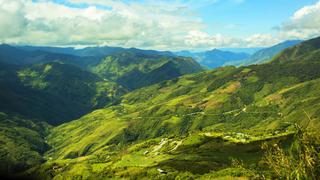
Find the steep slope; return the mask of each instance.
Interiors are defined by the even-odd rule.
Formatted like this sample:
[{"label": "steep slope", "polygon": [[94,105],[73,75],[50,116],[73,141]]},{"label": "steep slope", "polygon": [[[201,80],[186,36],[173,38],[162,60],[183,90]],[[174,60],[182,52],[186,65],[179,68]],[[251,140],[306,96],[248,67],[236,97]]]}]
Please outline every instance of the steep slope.
[{"label": "steep slope", "polygon": [[316,38],[308,41],[303,42],[297,45],[287,49],[280,53],[273,59],[272,63],[286,63],[290,62],[309,63],[313,62],[317,63],[320,53],[319,48],[320,50],[320,38]]},{"label": "steep slope", "polygon": [[104,80],[91,73],[71,65],[53,62],[51,63],[41,64],[23,67],[2,64],[0,67],[0,81],[1,85],[0,96],[1,101],[0,110],[4,112],[10,112],[17,113],[24,116],[44,120],[52,124],[57,124],[77,118],[91,111],[92,109],[104,107],[106,105],[115,101],[116,97],[127,91],[120,86],[112,82]]},{"label": "steep slope", "polygon": [[128,88],[129,89],[135,89],[177,77],[186,74],[198,72],[204,70],[195,61],[189,58],[180,58],[168,56],[156,55],[141,53],[124,52],[112,56],[108,56],[97,65],[91,68],[92,72],[96,73],[101,77],[115,81]]},{"label": "steep slope", "polygon": [[[0,45],[0,61],[10,64],[20,65],[29,64],[34,64],[52,62],[61,62],[65,64],[69,64],[76,65],[86,70],[94,72],[104,79],[108,79],[117,82],[131,90],[139,88],[159,82],[177,77],[182,75],[201,71],[202,67],[190,58],[177,58],[173,53],[165,51],[145,50],[130,48],[129,49],[117,47],[89,47],[81,49],[52,47],[22,46],[15,47],[7,45]],[[165,72],[161,72],[162,68]]]},{"label": "steep slope", "polygon": [[[50,172],[53,177],[66,176],[75,176],[87,178],[102,177],[115,177],[136,178],[148,176],[159,178],[190,177],[196,178],[212,171],[218,171],[223,175],[230,173],[242,173],[248,177],[254,168],[247,171],[232,168],[232,159],[240,159],[248,168],[257,167],[261,152],[259,148],[263,141],[278,140],[289,141],[295,122],[304,127],[307,118],[305,112],[309,115],[312,120],[307,128],[316,129],[320,127],[320,111],[318,105],[320,101],[320,57],[318,53],[320,46],[320,37],[285,50],[270,63],[237,68],[233,67],[226,67],[210,71],[184,76],[134,91],[123,96],[121,102],[117,105],[95,111],[75,121],[54,128],[48,139],[50,144],[53,148],[45,155],[47,159],[57,159],[43,165],[37,172],[40,177]],[[53,166],[58,166],[59,171],[54,170]]]},{"label": "steep slope", "polygon": [[0,112],[0,150],[0,177],[8,175],[15,173],[21,172],[29,168],[44,162],[44,160],[42,156],[44,152],[48,150],[49,148],[45,141],[45,137],[48,133],[50,126],[43,122],[39,122],[35,121],[27,120],[15,115],[10,115]]}]

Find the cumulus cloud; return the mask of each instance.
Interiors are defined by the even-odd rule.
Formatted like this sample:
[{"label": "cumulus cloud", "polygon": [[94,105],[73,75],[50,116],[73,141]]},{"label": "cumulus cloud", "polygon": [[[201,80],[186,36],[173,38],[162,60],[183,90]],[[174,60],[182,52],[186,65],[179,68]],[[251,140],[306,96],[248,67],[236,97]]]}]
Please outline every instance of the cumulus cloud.
[{"label": "cumulus cloud", "polygon": [[289,21],[284,23],[278,28],[280,32],[279,33],[281,37],[288,38],[297,38],[302,39],[309,38],[320,35],[320,1],[316,3],[316,4],[304,7],[295,12],[293,16],[291,17]]},{"label": "cumulus cloud", "polygon": [[[201,2],[193,0],[159,1],[152,0],[146,1],[143,4],[138,1],[131,1],[126,3],[118,0],[77,0],[61,1],[65,3],[57,3],[47,0],[0,0],[0,42],[5,43],[63,46],[82,46],[101,45],[131,47],[165,50],[198,49],[206,49],[220,47],[243,47],[268,46],[290,37],[310,37],[319,33],[320,25],[319,21],[320,3],[310,6],[301,9],[294,14],[290,21],[283,24],[276,35],[264,34],[255,34],[248,37],[237,38],[220,34],[210,34],[206,32],[206,24],[193,12],[193,8],[215,3],[219,2],[219,0],[205,0]],[[244,0],[229,0],[238,3],[244,2]]]},{"label": "cumulus cloud", "polygon": [[[7,43],[23,43],[53,45],[94,45],[113,45],[131,47],[130,46],[168,49],[174,46],[179,46],[179,42],[183,42],[184,36],[190,31],[203,29],[205,26],[199,18],[186,14],[184,7],[179,4],[170,5],[165,3],[150,4],[144,5],[137,3],[127,4],[119,1],[105,0],[94,0],[88,1],[87,6],[80,8],[76,8],[55,3],[48,1],[27,1],[11,0],[13,1],[0,0],[0,23],[1,27],[0,34],[0,41]],[[102,5],[109,8],[100,8],[96,5]],[[73,3],[81,2],[83,1],[73,0]]]},{"label": "cumulus cloud", "polygon": [[0,0],[0,39],[2,39],[14,37],[19,35],[23,33],[24,29],[24,27],[26,27],[28,22],[27,21],[24,17],[22,12],[18,11],[22,8],[22,3],[19,1],[10,1]]}]

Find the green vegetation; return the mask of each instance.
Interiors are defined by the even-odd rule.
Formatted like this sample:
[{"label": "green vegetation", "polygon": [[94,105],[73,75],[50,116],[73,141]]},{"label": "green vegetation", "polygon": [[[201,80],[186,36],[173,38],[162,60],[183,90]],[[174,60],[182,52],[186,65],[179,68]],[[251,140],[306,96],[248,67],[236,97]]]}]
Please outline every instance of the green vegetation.
[{"label": "green vegetation", "polygon": [[[319,59],[320,37],[303,43],[282,52],[269,63],[244,67],[226,67],[182,76],[138,89],[123,95],[111,104],[87,114],[76,120],[52,128],[46,138],[50,148],[43,155],[45,162],[34,166],[20,175],[44,179],[117,179],[224,179],[228,178],[251,179],[276,178],[293,179],[319,176],[319,138],[302,133],[296,124],[302,126],[306,132],[313,132],[320,127],[320,113],[318,105],[320,101],[320,63]],[[106,76],[118,82],[125,74],[138,71],[143,74],[149,74],[146,78],[150,77],[150,72],[157,71],[167,66],[171,67],[175,62],[166,60],[162,63],[143,65],[151,62],[142,60],[140,65],[132,65],[119,57],[108,57],[93,69],[101,77],[91,76],[99,79]],[[36,67],[20,71],[19,77],[28,87],[49,92],[70,93],[66,90],[59,92],[57,87],[48,82],[43,74],[51,72],[54,67],[41,65],[40,71]],[[121,68],[120,62],[127,64],[128,69]],[[124,59],[130,59],[128,54],[123,54]],[[95,94],[96,100],[101,100],[99,96]],[[288,167],[292,164],[296,165],[292,168]],[[130,89],[135,89],[132,85]]]},{"label": "green vegetation", "polygon": [[46,144],[45,137],[48,133],[51,127],[47,124],[43,122],[39,122],[30,120],[27,120],[15,115],[9,115],[4,113],[0,113],[0,175],[9,174],[15,172],[21,172],[29,168],[44,162],[43,155],[50,147]]},{"label": "green vegetation", "polygon": [[166,80],[172,79],[180,76],[186,74],[192,73],[199,72],[203,70],[195,61],[190,58],[176,57],[157,55],[152,55],[142,54],[130,52],[124,52],[108,56],[105,58],[98,64],[91,67],[91,71],[99,75],[104,78],[112,80],[117,82],[123,86],[131,90],[139,88],[160,82]]},{"label": "green vegetation", "polygon": [[[272,174],[274,178],[279,177],[285,179],[317,179],[320,174],[320,159],[319,155],[320,151],[320,142],[319,135],[314,131],[306,131],[306,129],[309,124],[307,124],[303,127],[295,123],[296,127],[296,132],[292,144],[288,147],[283,147],[276,143],[266,143],[261,147],[266,151],[265,156],[262,162],[265,166],[273,172]],[[309,118],[310,122],[312,120]]]},{"label": "green vegetation", "polygon": [[0,110],[6,112],[17,113],[26,117],[44,120],[52,124],[58,124],[78,118],[94,109],[101,108],[116,101],[119,96],[127,91],[126,89],[115,83],[110,81],[104,80],[91,73],[72,65],[58,63],[53,61],[52,63],[40,64],[25,67],[21,67],[8,65],[1,65],[0,70],[1,75],[0,78],[1,87],[5,87],[0,90],[0,99],[1,101]]}]

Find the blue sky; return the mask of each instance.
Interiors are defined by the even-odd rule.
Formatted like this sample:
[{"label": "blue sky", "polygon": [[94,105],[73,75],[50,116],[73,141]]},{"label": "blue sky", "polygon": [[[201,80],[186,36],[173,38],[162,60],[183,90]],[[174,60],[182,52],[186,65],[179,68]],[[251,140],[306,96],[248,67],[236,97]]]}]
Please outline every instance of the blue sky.
[{"label": "blue sky", "polygon": [[290,18],[296,11],[305,6],[315,4],[318,0],[248,0],[237,3],[238,2],[225,0],[197,9],[197,11],[203,19],[208,26],[207,31],[210,33],[223,33],[227,35],[232,35],[240,37],[246,35],[257,33],[273,33],[272,29],[277,26],[286,21],[290,19]]},{"label": "blue sky", "polygon": [[200,50],[216,48],[245,47],[254,47],[269,46],[289,39],[306,39],[320,36],[320,0],[161,0],[40,0],[0,0],[0,43],[59,46],[75,46],[79,47],[92,46],[116,46],[163,50]]}]

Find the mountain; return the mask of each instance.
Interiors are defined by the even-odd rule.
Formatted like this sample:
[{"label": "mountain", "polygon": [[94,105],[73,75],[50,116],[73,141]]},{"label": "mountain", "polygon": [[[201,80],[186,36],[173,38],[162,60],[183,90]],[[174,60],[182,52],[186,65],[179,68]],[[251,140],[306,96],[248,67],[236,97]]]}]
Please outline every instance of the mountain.
[{"label": "mountain", "polygon": [[95,66],[91,66],[91,71],[99,75],[100,77],[112,80],[131,90],[139,88],[153,84],[166,80],[175,78],[185,74],[188,74],[202,71],[203,69],[200,65],[190,58],[176,57],[173,56],[153,55],[153,53],[141,53],[140,50],[133,52],[127,52],[119,53],[105,57],[100,63]]},{"label": "mountain", "polygon": [[154,51],[134,49],[103,58],[87,56],[86,57],[62,54],[57,54],[43,50],[60,50],[61,53],[71,49],[42,47],[26,47],[20,48],[7,45],[0,45],[0,60],[6,63],[1,63],[0,68],[2,74],[0,74],[1,83],[0,98],[3,103],[0,106],[0,111],[17,113],[25,117],[45,120],[51,124],[59,124],[77,118],[94,109],[99,108],[117,101],[117,97],[131,90],[177,77],[185,74],[202,71],[202,68],[196,62],[188,58],[178,58],[173,56],[159,55],[158,51]]},{"label": "mountain", "polygon": [[59,124],[79,117],[87,113],[96,108],[100,108],[115,101],[117,97],[126,92],[127,90],[113,82],[106,80],[100,78],[94,74],[84,70],[76,66],[54,62],[48,63],[25,66],[19,66],[0,64],[0,82],[1,86],[0,95],[0,111],[17,113],[26,117],[40,119],[51,124]]},{"label": "mountain", "polygon": [[174,56],[174,54],[168,51],[166,51],[144,50],[135,48],[133,48],[111,47],[107,46],[88,47],[76,49],[71,47],[65,47],[67,48],[61,47],[56,47],[36,46],[16,46],[16,48],[26,51],[31,51],[29,52],[36,51],[43,51],[52,53],[63,54],[84,57],[103,57],[114,54],[118,53],[127,52],[137,53],[149,55],[157,55]]},{"label": "mountain", "polygon": [[201,55],[199,56],[202,56],[200,62],[204,65],[211,68],[219,67],[230,61],[236,61],[245,59],[249,57],[249,55],[245,53],[235,53],[227,51],[222,51],[217,49],[213,49],[215,50],[208,51]]},{"label": "mountain", "polygon": [[51,149],[45,153],[44,157],[47,161],[43,164],[27,171],[25,175],[32,175],[45,179],[71,176],[77,178],[91,179],[96,178],[119,178],[136,179],[147,178],[170,179],[176,178],[187,179],[208,179],[219,178],[224,179],[236,176],[244,178],[263,177],[268,179],[273,177],[267,166],[263,164],[264,153],[261,149],[262,144],[270,142],[273,146],[278,143],[290,146],[294,141],[296,127],[301,126],[307,129],[316,130],[320,127],[319,121],[320,113],[319,109],[320,95],[320,38],[316,38],[294,46],[281,52],[269,63],[244,67],[224,67],[208,71],[183,76],[139,89],[124,95],[119,102],[111,106],[94,111],[74,121],[53,128],[47,138]]},{"label": "mountain", "polygon": [[192,53],[188,51],[184,51],[176,52],[176,55],[188,57],[191,57],[198,61],[202,66],[210,68],[210,69],[220,67],[229,62],[238,61],[246,59],[250,56],[249,54],[241,52],[239,53],[237,53],[229,51],[224,51],[216,49],[212,49],[214,50],[209,51],[194,53]]},{"label": "mountain", "polygon": [[309,63],[317,63],[317,62],[319,58],[320,50],[320,38],[316,38],[308,41],[303,42],[290,48],[288,48],[280,53],[273,59],[272,63],[282,63],[280,64],[292,62]]},{"label": "mountain", "polygon": [[16,47],[4,44],[0,45],[0,62],[7,64],[21,65],[32,64],[40,63],[53,62],[61,62],[80,66],[81,67],[85,67],[89,65],[89,64],[93,64],[98,60],[100,60],[96,57],[81,57],[72,55],[56,53],[44,51],[44,49],[36,49],[33,51],[29,51]]},{"label": "mountain", "polygon": [[238,53],[246,53],[251,55],[260,50],[265,49],[262,47],[253,47],[251,48],[221,48],[220,50],[224,51],[228,51]]},{"label": "mountain", "polygon": [[232,62],[227,65],[244,65],[259,64],[267,62],[271,60],[272,58],[283,50],[287,48],[291,47],[298,44],[302,42],[301,40],[289,40],[267,48],[260,50],[253,54],[249,59],[244,61]]},{"label": "mountain", "polygon": [[[109,79],[113,79],[134,88],[145,86],[180,76],[187,73],[198,72],[204,70],[195,61],[189,58],[179,58],[169,55],[158,55],[156,51],[146,51],[132,48],[129,52],[117,53],[113,56],[108,57],[105,59],[117,57],[110,65],[102,60],[96,61],[100,64],[95,68],[95,63],[88,65],[81,65],[83,58],[79,56],[60,54],[55,54],[56,52],[46,52],[47,49],[35,50],[34,49],[24,50],[7,45],[2,45],[2,58],[3,62],[0,62],[0,109],[0,122],[1,126],[0,131],[1,140],[0,161],[0,177],[19,173],[28,169],[39,165],[46,161],[44,157],[44,153],[52,148],[48,143],[46,139],[51,130],[53,124],[55,126],[78,118],[96,109],[106,107],[118,102],[121,95],[126,94],[129,90]],[[124,72],[119,77],[117,73],[113,74],[115,69],[106,69],[112,76],[99,76],[89,71],[91,69],[100,68],[99,71],[106,67],[100,67],[102,63],[108,66],[116,63],[117,71]],[[132,76],[136,72],[140,73],[139,76]],[[60,53],[66,53],[59,48]],[[58,58],[49,58],[54,56]],[[130,67],[126,66],[130,63]]]},{"label": "mountain", "polygon": [[264,49],[259,51],[255,53],[250,57],[250,61],[249,63],[253,64],[257,64],[265,62],[271,59],[277,54],[283,50],[289,47],[291,47],[302,42],[301,40],[289,40],[291,41],[286,41],[278,44],[269,48]]}]

